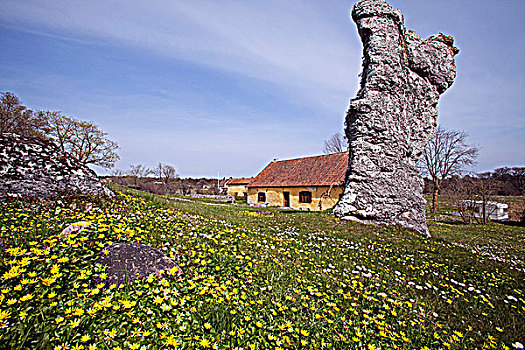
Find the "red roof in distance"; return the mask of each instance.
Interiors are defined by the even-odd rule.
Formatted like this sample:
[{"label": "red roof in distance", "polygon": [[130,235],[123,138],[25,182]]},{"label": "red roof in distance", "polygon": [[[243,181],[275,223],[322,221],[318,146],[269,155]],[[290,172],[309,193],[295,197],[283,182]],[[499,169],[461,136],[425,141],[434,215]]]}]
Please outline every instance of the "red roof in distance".
[{"label": "red roof in distance", "polygon": [[248,187],[297,187],[320,186],[340,186],[344,185],[345,177],[348,166],[348,151],[339,153],[272,162],[267,166],[249,183]]},{"label": "red roof in distance", "polygon": [[238,185],[246,185],[252,181],[254,179],[252,178],[232,178],[226,182],[226,186],[231,185],[231,186]]}]

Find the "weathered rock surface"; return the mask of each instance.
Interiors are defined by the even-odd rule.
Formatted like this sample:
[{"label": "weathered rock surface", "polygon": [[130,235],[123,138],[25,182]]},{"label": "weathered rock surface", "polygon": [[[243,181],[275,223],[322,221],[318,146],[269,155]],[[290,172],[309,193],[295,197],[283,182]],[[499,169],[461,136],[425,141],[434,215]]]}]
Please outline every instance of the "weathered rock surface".
[{"label": "weathered rock surface", "polygon": [[104,280],[99,280],[109,286],[113,284],[120,285],[135,280],[137,276],[144,278],[148,277],[151,273],[159,274],[163,271],[167,271],[175,268],[177,275],[181,275],[182,271],[172,259],[158,250],[147,245],[138,243],[124,243],[116,243],[106,248],[98,254],[101,256],[95,262],[107,266],[105,272],[108,277]]},{"label": "weathered rock surface", "polygon": [[105,194],[112,196],[112,192],[101,183],[95,172],[80,163],[72,157],[63,153],[53,142],[36,138],[22,136],[14,134],[0,134],[0,195],[16,195],[33,197],[48,198],[64,192],[97,195]]},{"label": "weathered rock surface", "polygon": [[415,166],[428,141],[432,138],[435,129],[438,112],[437,106],[440,95],[451,86],[456,75],[454,56],[460,51],[453,44],[453,38],[441,34],[433,35],[424,41],[415,32],[405,30],[402,12],[392,8],[385,0],[362,0],[355,5],[352,11],[352,18],[357,25],[364,49],[360,88],[355,99],[351,100],[346,119],[346,132],[349,142],[349,167],[346,180],[344,195],[334,209],[335,215],[346,219],[370,223],[392,225],[398,224],[429,236],[425,215],[425,201],[422,196],[423,182]]}]

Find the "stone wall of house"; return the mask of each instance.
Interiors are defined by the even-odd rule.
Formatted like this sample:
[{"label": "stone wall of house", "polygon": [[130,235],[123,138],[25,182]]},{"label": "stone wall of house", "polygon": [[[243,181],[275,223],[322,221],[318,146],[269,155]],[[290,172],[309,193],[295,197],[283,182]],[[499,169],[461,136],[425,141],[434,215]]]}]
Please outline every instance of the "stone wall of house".
[{"label": "stone wall of house", "polygon": [[[342,186],[335,186],[331,187],[327,186],[319,186],[317,187],[282,187],[260,188],[248,187],[248,204],[253,205],[261,205],[265,203],[269,206],[282,207],[284,206],[284,191],[289,192],[290,200],[290,208],[294,209],[305,210],[318,211],[330,209],[334,207],[343,191]],[[299,198],[299,193],[302,191],[309,191],[312,195],[312,199],[311,203],[300,203]],[[258,192],[265,192],[266,202],[258,202]]]},{"label": "stone wall of house", "polygon": [[243,197],[245,192],[246,194],[248,191],[246,185],[227,185],[227,193],[225,193],[229,196]]},{"label": "stone wall of house", "polygon": [[12,195],[26,197],[34,197],[47,198],[66,193],[76,193],[94,195],[112,195],[111,191],[102,184],[94,171],[81,164],[71,156],[62,152],[52,141],[20,136],[16,134],[0,134],[0,196]]}]

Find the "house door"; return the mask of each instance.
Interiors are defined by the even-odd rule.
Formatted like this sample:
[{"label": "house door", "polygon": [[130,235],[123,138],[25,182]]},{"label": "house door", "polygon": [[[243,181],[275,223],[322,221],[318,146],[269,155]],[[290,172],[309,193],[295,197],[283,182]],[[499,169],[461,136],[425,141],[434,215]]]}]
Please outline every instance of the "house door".
[{"label": "house door", "polygon": [[284,193],[283,191],[284,199],[284,207],[290,207],[290,193],[285,191]]}]

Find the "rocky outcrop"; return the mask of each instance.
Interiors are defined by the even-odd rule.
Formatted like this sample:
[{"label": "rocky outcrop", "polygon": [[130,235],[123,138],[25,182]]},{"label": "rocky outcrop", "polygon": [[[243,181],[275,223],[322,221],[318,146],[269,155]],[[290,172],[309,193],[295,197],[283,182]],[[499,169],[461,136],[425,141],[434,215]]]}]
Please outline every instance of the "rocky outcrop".
[{"label": "rocky outcrop", "polygon": [[58,147],[51,141],[33,137],[26,137],[15,134],[0,134],[0,196],[13,195],[25,197],[34,197],[47,198],[66,193],[76,193],[94,195],[113,195],[101,182],[95,172],[80,163],[70,155],[62,153]]},{"label": "rocky outcrop", "polygon": [[97,282],[103,282],[107,286],[114,284],[118,285],[127,283],[132,281],[139,277],[145,278],[152,274],[160,275],[164,271],[168,271],[173,275],[182,276],[182,271],[172,259],[158,250],[147,245],[138,243],[123,242],[114,244],[104,249],[99,254],[100,257],[95,262],[106,266],[105,273],[106,275],[104,279],[98,276]]},{"label": "rocky outcrop", "polygon": [[452,37],[441,34],[433,35],[425,40],[412,31],[406,31],[401,11],[392,8],[385,0],[362,0],[355,5],[352,11],[352,18],[356,24],[363,44],[363,63],[360,86],[356,98],[352,99],[346,119],[346,134],[349,141],[349,164],[343,196],[334,209],[334,214],[339,217],[369,223],[392,225],[398,224],[429,236],[426,224],[425,209],[426,202],[422,196],[423,182],[415,166],[428,141],[432,138],[435,129],[438,112],[437,106],[440,95],[451,86],[456,75],[454,56],[460,51],[453,44]]}]

